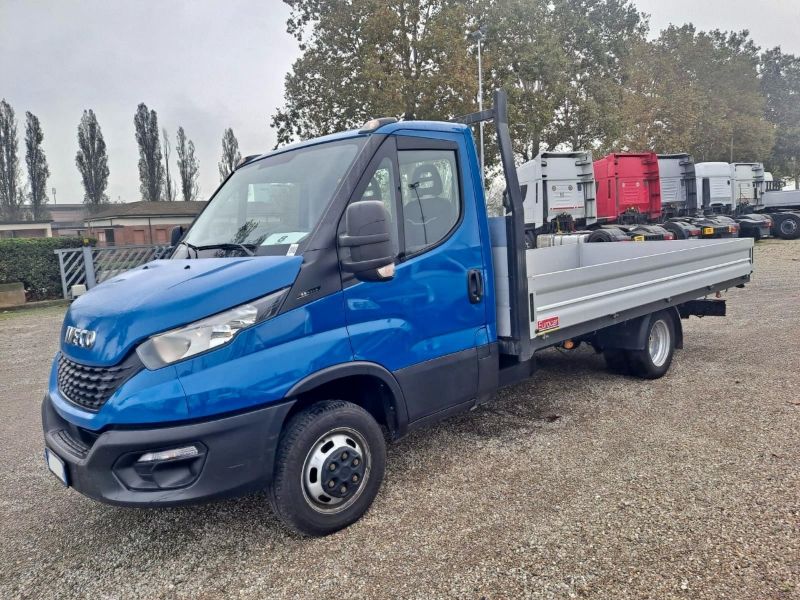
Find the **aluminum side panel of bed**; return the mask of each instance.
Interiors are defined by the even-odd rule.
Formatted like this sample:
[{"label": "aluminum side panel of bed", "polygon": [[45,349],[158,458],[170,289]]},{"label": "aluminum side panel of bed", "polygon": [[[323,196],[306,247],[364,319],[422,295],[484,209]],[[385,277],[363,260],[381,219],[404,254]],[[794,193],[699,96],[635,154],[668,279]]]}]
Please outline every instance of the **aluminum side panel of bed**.
[{"label": "aluminum side panel of bed", "polygon": [[[538,346],[588,331],[704,296],[748,281],[753,269],[753,239],[730,239],[582,244],[535,249],[526,251],[531,335]],[[498,334],[503,336],[509,328],[509,283],[502,240],[497,239],[493,252],[495,267]]]},{"label": "aluminum side panel of bed", "polygon": [[[668,241],[663,242],[584,244],[528,251],[528,283],[534,309],[532,321],[532,336],[541,335],[554,328],[564,329],[607,316],[622,313],[638,307],[693,294],[698,298],[706,295],[720,284],[731,282],[735,285],[752,273],[752,239],[731,239],[724,240]],[[540,323],[545,325],[537,331]]]}]

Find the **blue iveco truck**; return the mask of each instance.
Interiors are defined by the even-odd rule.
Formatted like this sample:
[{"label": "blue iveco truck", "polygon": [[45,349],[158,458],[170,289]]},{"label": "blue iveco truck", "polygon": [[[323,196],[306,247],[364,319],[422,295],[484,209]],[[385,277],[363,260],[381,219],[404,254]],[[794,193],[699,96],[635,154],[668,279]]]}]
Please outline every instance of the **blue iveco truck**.
[{"label": "blue iveco truck", "polygon": [[[63,484],[99,501],[132,506],[166,506],[266,490],[274,511],[286,524],[308,535],[324,535],[354,523],[368,508],[379,490],[385,469],[385,442],[489,400],[497,389],[531,376],[536,352],[551,345],[572,348],[583,341],[604,354],[609,368],[648,379],[664,375],[683,340],[681,319],[694,315],[724,315],[725,303],[713,296],[750,280],[753,240],[741,239],[603,244],[578,243],[545,248],[526,248],[526,234],[542,224],[525,223],[524,201],[514,166],[503,92],[496,92],[494,108],[451,122],[370,121],[362,129],[312,140],[256,157],[248,157],[222,185],[188,231],[173,231],[175,253],[107,280],[72,303],[67,312],[42,409],[46,462]],[[506,183],[504,218],[487,219],[482,178],[469,124],[494,119]]]}]

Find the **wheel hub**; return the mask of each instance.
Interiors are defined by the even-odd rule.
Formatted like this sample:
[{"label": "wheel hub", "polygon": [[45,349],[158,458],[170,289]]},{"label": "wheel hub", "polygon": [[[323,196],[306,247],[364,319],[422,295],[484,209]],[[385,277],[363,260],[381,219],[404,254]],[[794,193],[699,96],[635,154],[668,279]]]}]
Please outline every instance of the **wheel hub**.
[{"label": "wheel hub", "polygon": [[301,481],[305,498],[311,507],[320,512],[327,513],[338,512],[347,508],[360,496],[365,481],[369,478],[370,468],[369,448],[361,435],[351,429],[343,428],[332,431],[318,439],[311,448],[305,460]]},{"label": "wheel hub", "polygon": [[329,458],[324,462],[322,470],[322,487],[325,493],[336,498],[346,498],[355,492],[363,480],[365,468],[363,458],[359,452],[349,446],[337,448],[331,452]]},{"label": "wheel hub", "polygon": [[782,233],[786,235],[792,235],[797,228],[797,224],[794,220],[790,219],[784,219],[780,224],[780,228]]}]

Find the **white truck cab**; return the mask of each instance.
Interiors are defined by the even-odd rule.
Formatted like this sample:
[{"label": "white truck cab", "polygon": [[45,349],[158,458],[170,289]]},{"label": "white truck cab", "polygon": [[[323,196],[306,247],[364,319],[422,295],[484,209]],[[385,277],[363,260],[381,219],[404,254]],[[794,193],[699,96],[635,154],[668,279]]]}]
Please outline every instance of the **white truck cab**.
[{"label": "white truck cab", "polygon": [[679,154],[658,154],[658,161],[662,207],[662,211],[665,218],[684,216],[694,216],[697,211],[697,195],[695,165],[692,156],[685,153]]},{"label": "white truck cab", "polygon": [[567,233],[596,223],[595,190],[592,153],[588,151],[577,152],[542,152],[534,159],[525,163],[518,168],[517,172],[524,200],[524,218],[527,227],[533,226],[537,232]]},{"label": "white truck cab", "polygon": [[730,164],[730,174],[732,182],[732,199],[734,209],[750,205],[758,205],[762,197],[765,186],[765,175],[764,168],[762,163],[752,162],[748,163],[740,162]]},{"label": "white truck cab", "polygon": [[700,200],[700,205],[705,212],[728,214],[732,212],[733,206],[733,195],[731,183],[731,164],[724,162],[702,162],[695,165],[697,194]]}]

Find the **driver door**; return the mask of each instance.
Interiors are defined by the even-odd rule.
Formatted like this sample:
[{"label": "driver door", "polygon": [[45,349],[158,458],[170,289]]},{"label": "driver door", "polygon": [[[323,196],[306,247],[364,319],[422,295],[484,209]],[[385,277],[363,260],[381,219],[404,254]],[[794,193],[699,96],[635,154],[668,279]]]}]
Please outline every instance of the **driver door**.
[{"label": "driver door", "polygon": [[347,274],[343,278],[347,325],[355,360],[378,363],[394,373],[404,392],[410,423],[470,404],[475,399],[478,388],[478,346],[488,343],[484,298],[470,298],[469,281],[485,273],[474,200],[465,198],[466,185],[461,172],[459,158],[465,150],[461,136],[453,135],[451,140],[404,136],[390,137],[379,150],[356,189],[351,201],[382,200],[392,218],[396,268],[393,280],[377,282],[359,282]]}]

